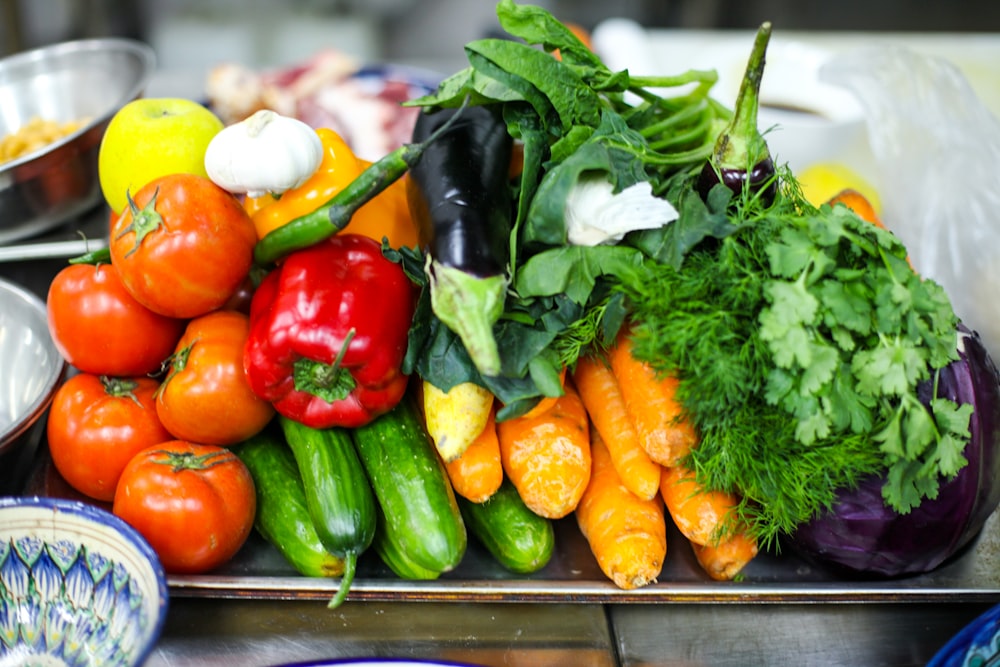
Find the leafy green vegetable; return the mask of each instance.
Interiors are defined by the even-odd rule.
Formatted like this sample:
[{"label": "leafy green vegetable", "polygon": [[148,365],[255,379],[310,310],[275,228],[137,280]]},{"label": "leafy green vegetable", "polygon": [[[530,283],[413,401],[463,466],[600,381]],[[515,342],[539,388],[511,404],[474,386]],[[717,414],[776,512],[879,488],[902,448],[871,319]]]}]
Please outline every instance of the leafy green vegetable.
[{"label": "leafy green vegetable", "polygon": [[896,512],[907,513],[925,497],[935,497],[940,479],[952,476],[965,464],[961,454],[969,437],[967,408],[937,397],[928,409],[917,397],[917,386],[958,356],[955,345],[957,320],[939,284],[920,278],[907,264],[905,249],[893,235],[864,221],[844,207],[813,209],[787,191],[771,208],[738,205],[727,230],[693,199],[686,203],[680,225],[702,240],[676,265],[645,262],[635,273],[621,274],[636,332],[635,354],[662,371],[680,376],[680,399],[703,438],[689,461],[708,486],[742,494],[741,512],[759,538],[769,543],[831,506],[838,489],[850,488],[866,475],[887,474],[883,498]]},{"label": "leafy green vegetable", "polygon": [[650,179],[642,161],[648,150],[645,140],[627,125],[619,115],[609,112],[602,115],[600,123],[583,142],[561,161],[548,168],[537,189],[521,237],[521,242],[526,246],[543,245],[555,246],[566,244],[565,206],[568,193],[587,172],[606,172],[615,191],[620,191],[632,185]]},{"label": "leafy green vegetable", "polygon": [[[469,67],[445,79],[434,92],[406,104],[428,108],[457,107],[464,103],[501,105],[509,133],[524,144],[524,156],[510,247],[511,286],[501,319],[493,331],[501,357],[501,374],[484,378],[472,365],[466,350],[428,308],[419,308],[410,338],[407,366],[443,390],[467,380],[490,388],[507,407],[498,417],[516,415],[553,390],[551,380],[588,345],[598,344],[623,321],[624,300],[609,297],[609,286],[618,280],[617,273],[642,260],[641,251],[624,246],[566,249],[564,209],[567,196],[580,180],[602,174],[616,191],[649,180],[657,194],[675,192],[673,177],[701,168],[730,112],[708,97],[717,73],[693,70],[670,76],[633,78],[626,72],[613,72],[567,28],[542,8],[501,0],[496,7],[500,24],[514,39],[482,39],[465,45]],[[692,89],[673,98],[654,94],[649,89],[688,86]],[[642,237],[649,248],[662,243],[654,234]],[[625,103],[626,92],[639,96],[639,105]],[[528,361],[524,357],[528,350],[536,355]]]}]

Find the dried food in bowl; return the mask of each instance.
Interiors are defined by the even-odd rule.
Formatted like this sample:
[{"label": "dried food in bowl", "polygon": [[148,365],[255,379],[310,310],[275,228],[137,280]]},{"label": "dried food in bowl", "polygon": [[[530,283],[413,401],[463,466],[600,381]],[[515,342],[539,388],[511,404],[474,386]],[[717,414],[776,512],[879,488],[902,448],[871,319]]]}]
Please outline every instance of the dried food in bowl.
[{"label": "dried food in bowl", "polygon": [[25,440],[25,436],[47,409],[66,371],[66,362],[60,355],[49,334],[46,309],[41,299],[27,289],[7,280],[0,279],[0,456],[12,452]]},{"label": "dried food in bowl", "polygon": [[96,206],[101,200],[97,166],[99,146],[107,125],[117,109],[143,93],[155,66],[155,54],[147,44],[124,38],[102,38],[64,42],[0,58],[0,137],[11,135],[36,119],[63,124],[84,120],[82,125],[37,149],[0,164],[0,244],[16,241],[43,233]]},{"label": "dried food in bowl", "polygon": [[144,663],[162,632],[169,601],[165,573],[150,545],[133,529],[113,514],[85,503],[40,497],[0,498],[0,664],[54,664],[74,666],[129,667]]}]

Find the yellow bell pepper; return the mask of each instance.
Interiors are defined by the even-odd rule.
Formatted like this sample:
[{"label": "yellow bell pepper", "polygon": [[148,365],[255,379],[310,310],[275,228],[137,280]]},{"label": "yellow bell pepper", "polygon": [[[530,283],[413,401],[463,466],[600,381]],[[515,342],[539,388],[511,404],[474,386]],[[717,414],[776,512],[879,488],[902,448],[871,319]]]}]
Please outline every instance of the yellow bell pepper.
[{"label": "yellow bell pepper", "polygon": [[[318,208],[353,181],[370,164],[357,157],[339,134],[326,128],[316,130],[324,149],[323,158],[315,173],[300,186],[287,191],[277,197],[269,194],[262,197],[244,199],[244,207],[251,216],[259,239],[275,229]],[[410,215],[404,176],[358,210],[342,233],[357,233],[381,242],[385,236],[392,247],[413,246],[418,243],[417,228]]]},{"label": "yellow bell pepper", "polygon": [[[420,242],[418,226],[411,216],[407,196],[408,173],[394,182],[381,193],[360,208],[343,231],[349,233],[356,233],[371,237],[380,242],[384,236],[388,238],[390,247],[396,248],[417,246]],[[361,171],[371,163],[359,160]]]}]

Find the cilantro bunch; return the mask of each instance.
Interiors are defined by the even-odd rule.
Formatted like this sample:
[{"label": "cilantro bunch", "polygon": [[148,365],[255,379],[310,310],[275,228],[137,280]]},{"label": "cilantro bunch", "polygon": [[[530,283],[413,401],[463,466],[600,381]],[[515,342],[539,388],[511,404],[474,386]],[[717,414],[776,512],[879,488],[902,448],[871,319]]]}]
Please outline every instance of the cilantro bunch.
[{"label": "cilantro bunch", "polygon": [[918,399],[917,386],[934,380],[934,372],[956,359],[957,319],[941,286],[916,274],[907,262],[905,248],[892,234],[861,219],[843,206],[812,208],[798,197],[790,174],[784,174],[789,185],[773,206],[764,209],[752,200],[732,202],[718,187],[706,204],[694,195],[688,196],[675,235],[692,239],[689,249],[675,263],[648,263],[622,282],[636,327],[636,353],[659,369],[681,377],[681,400],[703,437],[689,462],[708,486],[742,494],[741,515],[766,543],[831,507],[839,489],[851,488],[868,475],[885,475],[883,499],[895,512],[906,513],[926,498],[935,498],[940,480],[955,475],[963,465],[971,407],[935,397],[927,406]]}]

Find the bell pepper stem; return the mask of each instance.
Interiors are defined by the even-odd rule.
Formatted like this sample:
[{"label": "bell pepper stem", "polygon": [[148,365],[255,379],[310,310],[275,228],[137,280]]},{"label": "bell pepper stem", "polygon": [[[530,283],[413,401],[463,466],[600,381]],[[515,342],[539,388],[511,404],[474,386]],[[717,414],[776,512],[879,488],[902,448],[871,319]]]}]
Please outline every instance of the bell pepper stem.
[{"label": "bell pepper stem", "polygon": [[443,265],[428,257],[427,268],[432,310],[441,321],[460,337],[471,359],[481,374],[485,376],[499,375],[501,363],[493,327],[503,313],[505,298],[509,280],[505,274],[480,277],[455,268]]},{"label": "bell pepper stem", "polygon": [[357,330],[351,328],[347,333],[334,361],[328,364],[304,357],[297,359],[293,366],[293,375],[295,390],[306,392],[332,403],[344,399],[356,388],[357,384],[349,370],[342,367],[342,361]]}]

